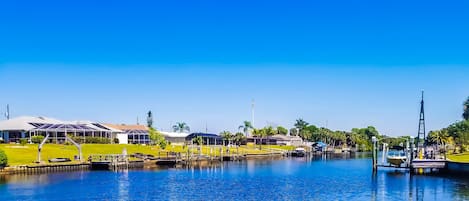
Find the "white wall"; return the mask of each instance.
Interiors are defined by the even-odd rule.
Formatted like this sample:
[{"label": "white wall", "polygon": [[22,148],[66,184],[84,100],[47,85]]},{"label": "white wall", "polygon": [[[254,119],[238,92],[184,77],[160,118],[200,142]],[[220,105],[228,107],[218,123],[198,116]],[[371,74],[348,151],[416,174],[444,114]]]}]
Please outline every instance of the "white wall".
[{"label": "white wall", "polygon": [[119,139],[119,144],[128,144],[128,135],[126,134],[117,134],[117,139]]}]

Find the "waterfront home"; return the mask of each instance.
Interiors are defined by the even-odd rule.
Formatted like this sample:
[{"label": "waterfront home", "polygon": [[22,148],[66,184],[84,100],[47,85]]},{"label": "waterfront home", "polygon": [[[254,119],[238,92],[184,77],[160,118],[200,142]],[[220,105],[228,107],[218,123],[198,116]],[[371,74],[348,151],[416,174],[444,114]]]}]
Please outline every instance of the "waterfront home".
[{"label": "waterfront home", "polygon": [[197,137],[201,137],[204,145],[222,145],[223,143],[223,138],[220,136],[215,134],[205,133],[192,133],[185,138],[187,144],[192,144],[193,139]]},{"label": "waterfront home", "polygon": [[274,135],[270,137],[268,137],[274,139],[274,143],[277,145],[289,145],[298,146],[303,145],[303,141],[301,137],[297,136],[289,136],[277,134],[278,135]]},{"label": "waterfront home", "polygon": [[120,144],[150,144],[149,132],[149,128],[147,126],[143,125],[136,125],[116,124],[111,124],[107,123],[102,125],[108,127],[122,131],[123,135],[118,138]]},{"label": "waterfront home", "polygon": [[31,137],[40,135],[45,136],[49,133],[49,139],[56,143],[61,143],[65,142],[65,136],[69,135],[77,137],[99,137],[112,139],[117,137],[123,131],[108,128],[102,124],[96,122],[86,121],[64,121],[46,117],[41,117],[24,116],[2,121],[0,121],[0,137],[4,143],[18,143],[21,138],[31,141]]}]

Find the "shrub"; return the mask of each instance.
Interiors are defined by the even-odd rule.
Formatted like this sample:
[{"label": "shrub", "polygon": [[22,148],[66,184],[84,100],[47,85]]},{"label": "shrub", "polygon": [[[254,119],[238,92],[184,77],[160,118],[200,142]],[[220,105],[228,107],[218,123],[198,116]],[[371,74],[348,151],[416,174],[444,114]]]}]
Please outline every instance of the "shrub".
[{"label": "shrub", "polygon": [[44,136],[40,135],[36,136],[32,136],[31,138],[31,142],[35,144],[39,144],[44,140]]},{"label": "shrub", "polygon": [[163,141],[160,141],[159,145],[161,149],[165,149],[167,145],[168,144],[166,140],[161,140]]},{"label": "shrub", "polygon": [[71,137],[72,140],[80,144],[109,144],[111,143],[111,139],[107,138],[97,137],[82,137],[76,136],[78,137]]},{"label": "shrub", "polygon": [[3,168],[7,166],[8,162],[7,156],[4,151],[0,149],[0,168]]},{"label": "shrub", "polygon": [[119,144],[119,139],[118,138],[114,138],[113,141],[115,144]]},{"label": "shrub", "polygon": [[20,144],[23,146],[27,144],[28,143],[28,139],[24,138],[21,138],[20,140]]}]

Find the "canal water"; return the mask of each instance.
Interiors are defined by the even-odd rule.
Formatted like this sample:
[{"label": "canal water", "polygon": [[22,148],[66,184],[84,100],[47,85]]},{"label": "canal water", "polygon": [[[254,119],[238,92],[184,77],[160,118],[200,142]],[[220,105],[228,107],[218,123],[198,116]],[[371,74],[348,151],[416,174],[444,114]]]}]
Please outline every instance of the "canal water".
[{"label": "canal water", "polygon": [[222,164],[194,166],[189,168],[171,168],[140,170],[133,170],[121,172],[96,171],[88,172],[72,172],[36,175],[13,175],[0,177],[0,200],[177,200],[325,200],[436,200],[440,201],[449,200],[469,200],[469,179],[459,176],[411,176],[407,171],[380,170],[374,175],[371,169],[371,159],[362,155],[350,156],[342,155],[338,157],[293,158],[277,160],[254,160],[239,162],[226,162]]}]

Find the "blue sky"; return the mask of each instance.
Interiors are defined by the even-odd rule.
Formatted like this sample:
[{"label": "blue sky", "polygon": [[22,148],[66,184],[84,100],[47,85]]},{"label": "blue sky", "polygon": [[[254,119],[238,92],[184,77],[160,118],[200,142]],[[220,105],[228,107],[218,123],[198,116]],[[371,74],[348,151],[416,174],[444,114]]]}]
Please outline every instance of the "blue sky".
[{"label": "blue sky", "polygon": [[209,132],[236,131],[241,121],[250,119],[250,101],[254,98],[256,102],[256,126],[279,125],[291,127],[295,119],[301,117],[313,124],[343,130],[370,125],[376,126],[382,133],[390,135],[414,135],[417,131],[420,89],[426,90],[428,129],[440,128],[460,119],[463,101],[469,94],[469,2],[452,0],[451,4],[438,1],[395,1],[386,3],[373,1],[231,1],[186,1],[168,2],[146,1],[133,2],[119,1],[80,1],[76,2],[50,1],[2,1],[0,5],[0,78],[1,84],[0,105],[10,104],[12,116],[27,115],[44,115],[66,120],[83,119],[119,123],[135,123],[137,116],[143,121],[146,112],[151,109],[155,114],[155,123],[158,128],[168,129],[171,123],[184,120],[196,131],[204,131],[207,124]]}]

